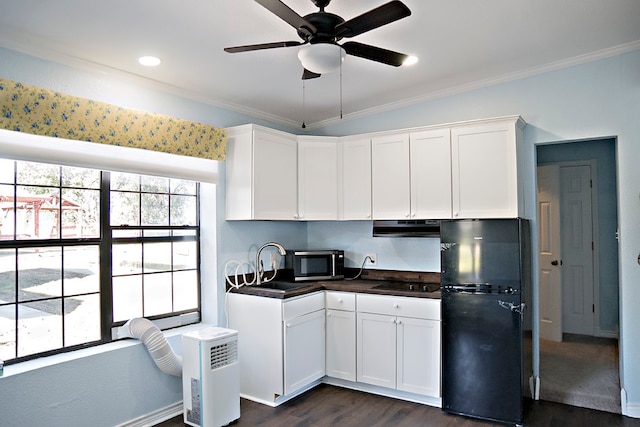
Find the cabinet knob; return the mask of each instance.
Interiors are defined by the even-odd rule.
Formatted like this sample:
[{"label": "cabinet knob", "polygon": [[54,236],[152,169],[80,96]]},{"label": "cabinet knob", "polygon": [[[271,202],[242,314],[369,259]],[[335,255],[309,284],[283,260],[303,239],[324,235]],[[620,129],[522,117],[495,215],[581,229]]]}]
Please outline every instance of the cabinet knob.
[{"label": "cabinet knob", "polygon": [[343,299],[341,298],[339,298],[338,301],[339,303],[343,303]]},{"label": "cabinet knob", "polygon": [[327,312],[327,317],[330,317],[331,315],[331,313],[329,312]]},{"label": "cabinet knob", "polygon": [[397,320],[396,323],[398,324],[402,324],[402,321],[401,320]]},{"label": "cabinet knob", "polygon": [[288,322],[286,325],[287,329],[288,328],[291,326]]},{"label": "cabinet knob", "polygon": [[399,304],[395,303],[394,306],[394,308],[398,309],[399,308]]},{"label": "cabinet knob", "polygon": [[405,218],[409,218],[410,216],[410,214],[405,214]]},{"label": "cabinet knob", "polygon": [[368,214],[367,213],[366,218],[371,218],[371,216],[372,215]]}]

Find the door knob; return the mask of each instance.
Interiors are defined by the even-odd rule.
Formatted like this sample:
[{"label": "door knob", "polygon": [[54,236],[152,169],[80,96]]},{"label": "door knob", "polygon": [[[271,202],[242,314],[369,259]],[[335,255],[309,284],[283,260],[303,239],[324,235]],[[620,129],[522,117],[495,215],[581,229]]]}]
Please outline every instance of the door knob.
[{"label": "door knob", "polygon": [[557,266],[559,264],[558,260],[553,260],[552,262],[551,260],[551,265]]}]

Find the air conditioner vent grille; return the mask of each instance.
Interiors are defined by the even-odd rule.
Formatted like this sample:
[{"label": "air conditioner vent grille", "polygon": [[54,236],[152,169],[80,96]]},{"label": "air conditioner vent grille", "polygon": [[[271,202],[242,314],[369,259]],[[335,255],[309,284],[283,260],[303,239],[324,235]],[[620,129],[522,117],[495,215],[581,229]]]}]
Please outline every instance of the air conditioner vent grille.
[{"label": "air conditioner vent grille", "polygon": [[236,362],[238,357],[237,350],[237,340],[227,342],[216,346],[212,346],[210,350],[211,362],[211,368],[212,370],[220,368],[231,364]]}]

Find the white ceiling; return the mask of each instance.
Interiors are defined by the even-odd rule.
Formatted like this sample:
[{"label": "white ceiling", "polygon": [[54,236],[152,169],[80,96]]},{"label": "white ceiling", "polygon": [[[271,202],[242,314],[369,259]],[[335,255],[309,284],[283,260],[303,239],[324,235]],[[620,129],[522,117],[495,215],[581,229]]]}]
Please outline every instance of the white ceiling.
[{"label": "white ceiling", "polygon": [[[4,0],[0,17],[0,46],[74,66],[81,65],[117,75],[124,73],[138,77],[184,97],[220,106],[286,125],[298,127],[303,120],[312,128],[332,123],[340,114],[340,87],[339,72],[306,81],[306,103],[302,109],[302,68],[297,58],[298,47],[294,47],[230,54],[223,51],[223,47],[299,39],[292,27],[252,0],[117,0],[103,1],[71,0]],[[417,66],[397,68],[351,56],[345,60],[342,71],[342,104],[345,117],[401,105],[640,48],[640,0],[402,0],[412,11],[412,16],[349,39],[420,57]],[[382,0],[335,0],[325,9],[347,20],[387,2]],[[283,0],[286,4],[301,15],[318,11],[310,0]],[[153,69],[141,67],[136,60],[140,55],[156,55],[163,59],[162,65]]]}]

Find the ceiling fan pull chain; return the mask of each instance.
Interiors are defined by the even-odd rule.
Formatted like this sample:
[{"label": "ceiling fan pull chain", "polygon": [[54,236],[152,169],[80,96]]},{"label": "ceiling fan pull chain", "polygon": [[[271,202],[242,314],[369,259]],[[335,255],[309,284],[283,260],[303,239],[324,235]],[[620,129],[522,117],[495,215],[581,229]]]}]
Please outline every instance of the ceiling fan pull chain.
[{"label": "ceiling fan pull chain", "polygon": [[305,96],[305,81],[303,78],[302,83],[302,103],[303,113],[303,117],[302,126],[301,124],[302,129],[305,129],[306,127],[305,121],[306,117],[306,113]]},{"label": "ceiling fan pull chain", "polygon": [[[340,58],[340,78],[339,76],[340,84],[340,88],[339,86],[340,92],[340,118],[342,121],[343,117],[343,88],[342,84],[343,82],[343,78],[342,71],[343,73],[342,62],[342,58]],[[340,51],[339,54],[340,56]]]}]

